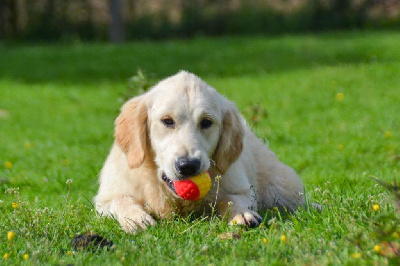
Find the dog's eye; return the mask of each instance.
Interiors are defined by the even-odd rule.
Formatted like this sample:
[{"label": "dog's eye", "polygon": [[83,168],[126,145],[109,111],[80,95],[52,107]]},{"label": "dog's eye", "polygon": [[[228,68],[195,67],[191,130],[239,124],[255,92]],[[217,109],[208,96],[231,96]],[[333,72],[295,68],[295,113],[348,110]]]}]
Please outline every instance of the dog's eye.
[{"label": "dog's eye", "polygon": [[175,124],[175,122],[172,118],[168,117],[165,117],[161,119],[162,123],[167,127],[172,128],[174,128]]},{"label": "dog's eye", "polygon": [[213,123],[213,121],[212,120],[208,118],[204,118],[200,123],[201,130],[202,129],[207,129],[211,127]]}]

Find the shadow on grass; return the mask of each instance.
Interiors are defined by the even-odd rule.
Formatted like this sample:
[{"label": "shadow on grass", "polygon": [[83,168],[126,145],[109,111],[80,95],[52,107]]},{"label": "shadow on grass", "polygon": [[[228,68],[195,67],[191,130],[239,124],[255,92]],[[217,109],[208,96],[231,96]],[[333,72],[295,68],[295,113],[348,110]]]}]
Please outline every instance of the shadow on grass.
[{"label": "shadow on grass", "polygon": [[203,77],[256,75],[346,64],[358,64],[393,61],[400,57],[396,44],[400,37],[398,33],[358,32],[346,32],[333,34],[288,36],[278,37],[238,37],[210,38],[197,38],[185,41],[184,40],[153,42],[144,41],[119,45],[92,43],[86,44],[78,43],[69,45],[65,44],[25,45],[0,45],[0,78],[10,79],[30,83],[52,82],[73,83],[97,83],[102,81],[125,82],[140,68],[150,74],[154,73],[158,79],[173,74],[182,69],[191,71]]}]

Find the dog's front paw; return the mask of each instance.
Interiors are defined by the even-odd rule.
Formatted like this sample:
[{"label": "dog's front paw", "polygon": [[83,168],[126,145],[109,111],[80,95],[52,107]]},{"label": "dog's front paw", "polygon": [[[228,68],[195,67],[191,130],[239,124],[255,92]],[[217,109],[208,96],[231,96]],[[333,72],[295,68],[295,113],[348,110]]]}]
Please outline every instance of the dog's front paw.
[{"label": "dog's front paw", "polygon": [[97,204],[96,208],[99,214],[112,217],[118,221],[122,228],[125,232],[135,234],[137,231],[146,229],[147,227],[152,226],[156,224],[156,222],[151,215],[146,212],[142,206],[138,204],[131,196],[127,195],[122,195],[116,197],[108,202],[99,202],[103,204]]},{"label": "dog's front paw", "polygon": [[249,210],[245,210],[247,211],[238,212],[234,212],[230,215],[229,222],[230,225],[243,225],[247,226],[251,228],[258,226],[262,221],[262,219],[260,215],[256,212]]},{"label": "dog's front paw", "polygon": [[118,219],[120,223],[122,228],[125,232],[134,234],[138,232],[139,230],[143,230],[147,228],[156,224],[157,223],[149,214],[142,212],[142,213],[129,216],[121,217]]}]

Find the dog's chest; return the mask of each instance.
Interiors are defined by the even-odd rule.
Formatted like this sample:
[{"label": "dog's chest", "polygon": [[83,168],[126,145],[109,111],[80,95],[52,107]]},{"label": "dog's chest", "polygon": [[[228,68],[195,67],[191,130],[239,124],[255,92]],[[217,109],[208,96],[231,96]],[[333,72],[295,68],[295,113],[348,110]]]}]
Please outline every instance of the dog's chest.
[{"label": "dog's chest", "polygon": [[185,200],[178,198],[170,192],[168,188],[161,188],[160,191],[159,197],[147,199],[147,200],[144,204],[144,208],[147,212],[160,219],[169,218],[176,214],[184,217],[193,212],[198,210],[202,204],[202,201],[193,201]]}]

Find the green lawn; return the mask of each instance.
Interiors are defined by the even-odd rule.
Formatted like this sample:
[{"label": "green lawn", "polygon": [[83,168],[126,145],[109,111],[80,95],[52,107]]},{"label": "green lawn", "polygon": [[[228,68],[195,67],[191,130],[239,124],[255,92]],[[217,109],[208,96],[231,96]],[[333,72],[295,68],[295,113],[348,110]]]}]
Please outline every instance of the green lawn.
[{"label": "green lawn", "polygon": [[[400,176],[400,32],[345,32],[317,35],[296,35],[277,37],[233,37],[154,42],[138,42],[121,45],[76,43],[69,45],[0,45],[0,264],[72,264],[196,264],[263,265],[272,264],[397,264],[400,256],[389,245],[400,248],[400,231],[392,194],[376,183],[372,177],[391,182]],[[249,108],[260,104],[268,113],[253,127],[259,137],[268,139],[271,147],[281,159],[299,172],[311,201],[324,204],[324,211],[300,210],[294,215],[283,214],[272,210],[265,212],[265,223],[259,228],[249,230],[239,227],[230,227],[216,217],[205,219],[177,218],[173,220],[159,221],[158,225],[136,235],[126,235],[115,221],[97,217],[91,202],[97,190],[97,176],[113,142],[113,123],[125,94],[129,92],[129,78],[136,74],[138,68],[144,69],[152,82],[185,69],[195,73],[236,103],[241,111],[250,117]],[[91,230],[114,241],[113,250],[95,252],[73,252],[70,245],[72,237]],[[7,240],[8,231],[16,232],[13,241]]]}]

